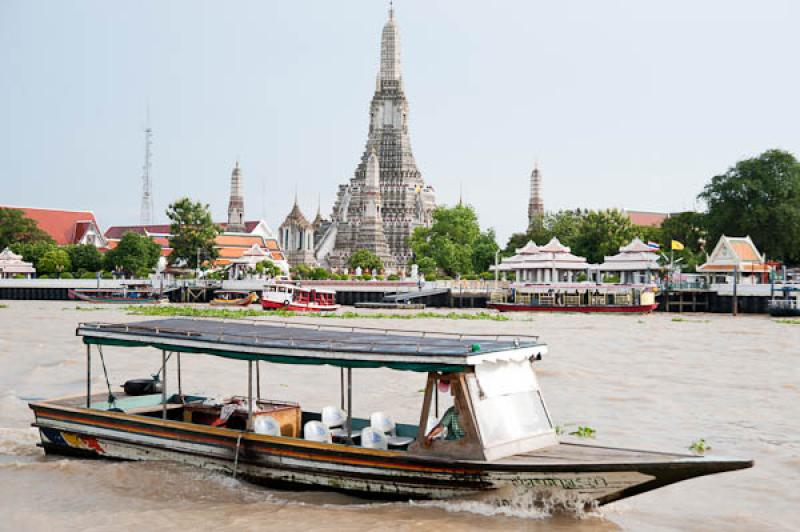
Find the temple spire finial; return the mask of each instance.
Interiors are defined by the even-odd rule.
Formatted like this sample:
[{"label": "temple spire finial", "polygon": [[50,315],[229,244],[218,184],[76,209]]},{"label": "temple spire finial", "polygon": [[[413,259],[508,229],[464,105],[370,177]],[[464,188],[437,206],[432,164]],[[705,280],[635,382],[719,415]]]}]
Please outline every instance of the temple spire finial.
[{"label": "temple spire finial", "polygon": [[389,3],[389,19],[392,20],[394,19],[394,13],[393,0],[390,0]]}]

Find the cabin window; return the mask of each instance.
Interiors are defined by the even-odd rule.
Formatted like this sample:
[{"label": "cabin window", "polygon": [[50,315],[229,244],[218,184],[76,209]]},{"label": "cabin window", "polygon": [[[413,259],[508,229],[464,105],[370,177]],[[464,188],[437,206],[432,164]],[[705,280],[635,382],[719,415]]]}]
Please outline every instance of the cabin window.
[{"label": "cabin window", "polygon": [[526,438],[552,431],[552,426],[540,393],[538,383],[529,361],[527,359],[520,361],[486,362],[475,366],[476,380],[469,383],[478,388],[472,392],[476,418],[484,445],[488,447]]}]

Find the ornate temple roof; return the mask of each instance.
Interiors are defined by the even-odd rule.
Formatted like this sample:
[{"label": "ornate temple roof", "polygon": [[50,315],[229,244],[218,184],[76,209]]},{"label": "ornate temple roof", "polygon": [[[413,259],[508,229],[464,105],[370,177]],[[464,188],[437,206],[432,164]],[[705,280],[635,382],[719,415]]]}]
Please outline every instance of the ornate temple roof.
[{"label": "ornate temple roof", "polygon": [[284,227],[290,225],[296,225],[300,226],[304,228],[311,228],[312,224],[308,221],[300,209],[296,197],[293,207],[290,212],[286,217],[284,221],[280,227]]},{"label": "ornate temple roof", "polygon": [[[532,269],[549,269],[584,270],[589,267],[586,258],[577,256],[571,253],[570,247],[564,245],[554,236],[545,246],[536,246],[535,242],[531,241],[524,247],[517,250],[517,255],[504,259],[498,267],[499,271],[508,271]],[[494,265],[490,269],[494,269]]]},{"label": "ornate temple roof", "polygon": [[619,253],[612,256],[606,256],[604,262],[599,268],[601,271],[651,271],[660,270],[661,266],[658,262],[659,256],[656,249],[650,247],[637,237],[628,244],[619,248]]}]

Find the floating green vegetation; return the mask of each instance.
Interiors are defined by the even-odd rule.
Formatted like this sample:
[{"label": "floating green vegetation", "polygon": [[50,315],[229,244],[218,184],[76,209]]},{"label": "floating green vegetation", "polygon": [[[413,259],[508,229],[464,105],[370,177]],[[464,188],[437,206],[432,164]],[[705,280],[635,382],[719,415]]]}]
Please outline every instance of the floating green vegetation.
[{"label": "floating green vegetation", "polygon": [[8,308],[8,305],[4,304],[0,304],[0,309],[4,309]]},{"label": "floating green vegetation", "polygon": [[689,446],[689,450],[697,454],[703,454],[708,451],[709,451],[713,448],[706,443],[705,439],[701,438],[701,439],[695,441]]},{"label": "floating green vegetation", "polygon": [[680,317],[675,317],[670,320],[673,322],[677,322],[698,323],[708,323],[711,321],[709,320],[703,320],[691,319]]},{"label": "floating green vegetation", "polygon": [[75,307],[66,307],[62,308],[62,311],[73,311],[71,310],[80,311],[95,311],[108,310],[108,308],[96,307],[80,306],[76,305]]},{"label": "floating green vegetation", "polygon": [[469,313],[448,312],[450,313],[422,312],[410,314],[371,313],[360,313],[349,311],[338,313],[331,312],[325,313],[308,313],[280,310],[267,311],[252,309],[227,309],[181,306],[128,306],[124,308],[129,314],[151,316],[205,317],[229,319],[264,316],[292,317],[301,316],[317,318],[348,319],[400,319],[404,320],[417,319],[479,320],[508,321],[508,317],[487,312]]},{"label": "floating green vegetation", "polygon": [[588,426],[578,426],[577,430],[569,433],[570,435],[575,436],[581,438],[594,438],[596,435],[596,430]]},{"label": "floating green vegetation", "polygon": [[778,322],[776,323],[785,324],[796,325],[800,325],[800,319],[779,319],[774,321]]}]

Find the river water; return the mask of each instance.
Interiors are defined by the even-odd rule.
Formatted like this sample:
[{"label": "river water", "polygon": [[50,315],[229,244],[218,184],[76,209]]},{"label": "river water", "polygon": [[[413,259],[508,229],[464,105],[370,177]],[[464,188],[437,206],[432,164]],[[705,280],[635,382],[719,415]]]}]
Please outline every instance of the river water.
[{"label": "river water", "polygon": [[[682,452],[696,439],[704,438],[715,454],[756,459],[752,469],[690,480],[577,515],[536,509],[523,500],[500,503],[494,498],[440,502],[374,503],[338,494],[270,490],[186,466],[155,463],[126,463],[45,457],[37,445],[27,400],[81,394],[85,389],[85,350],[74,332],[78,321],[128,321],[140,319],[114,307],[80,309],[70,302],[9,301],[0,311],[0,530],[137,530],[156,527],[161,530],[209,529],[238,531],[259,529],[418,530],[783,530],[797,529],[800,502],[800,327],[761,316],[683,315],[655,314],[647,316],[517,314],[508,322],[453,320],[356,320],[357,325],[438,331],[539,334],[551,350],[538,367],[540,382],[555,422],[567,428],[586,424],[596,430],[596,444]],[[355,370],[354,375],[354,411],[359,417],[382,409],[401,422],[417,422],[425,375],[387,370]],[[265,365],[261,372],[266,396],[296,401],[308,409],[339,403],[339,372],[335,368]],[[183,356],[183,390],[216,396],[246,393],[246,364],[205,356]],[[160,364],[160,353],[151,350],[107,348],[106,359],[112,384],[153,374]],[[98,363],[93,370],[95,392],[106,386]]]}]

